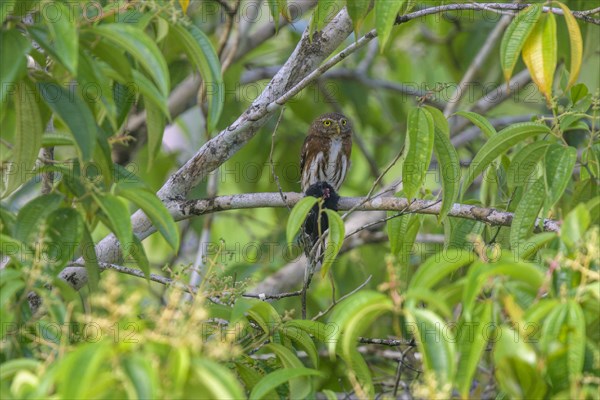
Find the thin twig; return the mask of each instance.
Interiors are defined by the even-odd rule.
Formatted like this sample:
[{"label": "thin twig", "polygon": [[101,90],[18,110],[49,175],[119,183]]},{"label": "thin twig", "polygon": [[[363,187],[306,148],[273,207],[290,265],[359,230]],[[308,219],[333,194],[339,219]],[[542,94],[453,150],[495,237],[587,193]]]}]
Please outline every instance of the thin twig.
[{"label": "thin twig", "polygon": [[364,282],[352,291],[341,297],[336,301],[334,297],[333,301],[326,310],[320,312],[315,316],[312,319],[313,321],[316,320],[330,312],[336,305],[359,291],[367,285],[370,281],[373,275],[369,275],[365,282]]},{"label": "thin twig", "polygon": [[[286,203],[286,199],[283,193],[282,187],[281,187],[278,175],[276,174],[274,165],[273,161],[273,157],[275,142],[275,138],[278,128],[283,116],[285,110],[284,106],[281,111],[271,136],[271,145],[269,157],[269,162],[272,175],[276,184],[282,200]],[[291,208],[288,204],[287,208],[291,211]]]}]

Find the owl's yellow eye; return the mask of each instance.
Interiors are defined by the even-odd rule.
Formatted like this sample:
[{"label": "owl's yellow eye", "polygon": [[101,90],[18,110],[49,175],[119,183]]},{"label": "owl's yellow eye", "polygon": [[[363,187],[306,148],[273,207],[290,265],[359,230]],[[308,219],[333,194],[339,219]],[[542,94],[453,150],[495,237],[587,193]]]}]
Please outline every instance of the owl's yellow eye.
[{"label": "owl's yellow eye", "polygon": [[346,125],[347,124],[347,120],[343,119],[341,121],[342,125]]},{"label": "owl's yellow eye", "polygon": [[329,126],[331,125],[331,121],[329,120],[325,120],[323,123],[324,126]]}]

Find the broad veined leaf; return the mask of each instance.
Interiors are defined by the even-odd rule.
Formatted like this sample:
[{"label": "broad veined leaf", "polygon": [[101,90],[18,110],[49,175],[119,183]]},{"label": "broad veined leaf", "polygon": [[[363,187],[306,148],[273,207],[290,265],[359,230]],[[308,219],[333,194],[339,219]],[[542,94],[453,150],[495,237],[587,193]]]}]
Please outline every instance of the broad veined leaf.
[{"label": "broad veined leaf", "polygon": [[490,336],[489,330],[492,320],[493,303],[487,300],[480,308],[474,318],[476,322],[472,331],[464,325],[460,324],[457,331],[460,332],[458,344],[459,350],[459,360],[456,379],[459,392],[463,398],[469,398],[469,393],[472,387],[474,374],[481,359]]},{"label": "broad veined leaf", "polygon": [[67,262],[71,260],[80,241],[83,233],[83,221],[80,215],[75,209],[69,208],[59,208],[51,213],[46,220],[46,236],[53,245],[48,247],[47,255],[48,261],[53,263],[57,267],[63,267]]},{"label": "broad veined leaf", "polygon": [[[256,369],[247,365],[243,362],[239,361],[235,361],[235,365],[237,374],[243,383],[245,388],[249,391],[252,391],[258,382],[263,378],[263,374],[262,374]],[[277,397],[276,392],[272,391],[267,395],[274,398]],[[243,359],[247,359],[244,356]]]},{"label": "broad veined leaf", "polygon": [[246,309],[245,313],[259,325],[263,331],[271,336],[279,335],[278,330],[282,323],[280,316],[271,304],[255,299],[245,299],[245,302],[251,306]]},{"label": "broad veined leaf", "polygon": [[473,253],[462,249],[448,248],[428,258],[418,269],[410,281],[409,288],[414,289],[420,288],[431,289],[448,275],[474,261],[475,257]]},{"label": "broad veined leaf", "polygon": [[281,332],[283,335],[291,340],[303,350],[305,351],[311,361],[314,367],[318,367],[318,362],[319,358],[317,349],[313,341],[308,334],[303,330],[297,327],[291,325],[282,327]]},{"label": "broad veined leaf", "polygon": [[291,212],[287,222],[286,231],[286,239],[289,247],[292,243],[292,242],[313,206],[318,202],[318,198],[311,196],[307,196],[299,201],[294,207]]},{"label": "broad veined leaf", "polygon": [[530,137],[541,134],[550,134],[551,132],[547,126],[536,123],[518,123],[510,126],[500,131],[486,142],[482,147],[473,160],[465,178],[463,182],[462,191],[463,196],[467,189],[476,177],[488,167],[490,163],[507,151],[511,147],[520,142]]},{"label": "broad veined leaf", "polygon": [[[249,395],[249,399],[256,400],[265,398],[272,390],[285,383],[301,378],[306,378],[310,376],[323,376],[322,372],[317,370],[301,367],[297,367],[295,368],[290,368],[280,369],[270,373],[261,379],[254,387]],[[301,398],[299,397],[291,397],[294,398]]]},{"label": "broad veined leaf", "polygon": [[369,0],[346,0],[346,7],[349,15],[352,20],[355,34],[358,38],[358,31],[362,25],[367,14],[368,14],[371,1]]},{"label": "broad veined leaf", "polygon": [[460,193],[460,183],[461,171],[460,160],[457,153],[448,136],[436,127],[435,130],[434,151],[439,164],[439,167],[442,180],[442,206],[438,217],[438,221],[443,220],[456,202]]},{"label": "broad veined leaf", "polygon": [[81,255],[84,260],[86,269],[88,276],[88,284],[92,290],[96,289],[100,278],[100,267],[98,263],[98,259],[95,248],[95,245],[93,241],[89,227],[84,223],[82,235],[80,241],[80,247]]},{"label": "broad veined leaf", "polygon": [[557,232],[541,232],[543,233],[536,234],[529,237],[526,242],[519,244],[518,248],[512,249],[513,253],[516,257],[516,259],[527,260],[534,256],[537,251],[553,239],[557,237]]},{"label": "broad veined leaf", "polygon": [[496,131],[492,124],[484,117],[474,112],[466,111],[460,111],[454,114],[461,116],[465,118],[479,128],[486,138],[490,138],[496,134]]},{"label": "broad veined leaf", "polygon": [[380,48],[383,53],[383,51],[388,40],[392,29],[394,25],[396,17],[405,1],[406,0],[390,0],[386,1],[376,1],[374,6],[375,8],[375,24],[380,43]]},{"label": "broad veined leaf", "polygon": [[545,173],[547,192],[547,196],[545,197],[544,208],[546,211],[552,208],[561,197],[570,182],[574,167],[577,160],[577,151],[574,147],[555,144],[548,149],[545,158]]},{"label": "broad veined leaf", "polygon": [[267,0],[268,6],[275,25],[275,30],[277,34],[279,28],[279,24],[280,14],[289,20],[290,19],[287,8],[287,0]]},{"label": "broad veined leaf", "polygon": [[321,268],[321,275],[324,277],[335,260],[343,243],[345,235],[345,229],[343,221],[337,212],[329,209],[324,210],[328,218],[328,222],[329,226],[328,231],[328,240],[326,248],[325,247],[323,262]]},{"label": "broad veined leaf", "polygon": [[[401,262],[407,263],[418,232],[421,226],[421,219],[418,215],[412,214],[405,214],[398,217],[388,220],[386,224],[392,254],[396,255]],[[388,212],[388,216],[394,215],[396,212]]]},{"label": "broad veined leaf", "polygon": [[313,32],[322,30],[326,23],[329,23],[334,16],[339,12],[341,8],[339,2],[341,0],[320,0],[317,4],[312,14],[310,25],[310,34],[311,40]]},{"label": "broad veined leaf", "polygon": [[536,220],[544,202],[545,196],[545,190],[543,178],[539,178],[525,192],[515,211],[510,232],[510,242],[512,247],[522,246],[533,232]]},{"label": "broad veined leaf", "polygon": [[417,340],[417,346],[423,357],[423,365],[426,372],[434,375],[437,386],[440,389],[451,384],[455,374],[456,365],[455,352],[455,339],[453,333],[448,329],[443,329],[446,325],[442,319],[434,313],[428,310],[409,307],[407,310],[407,321],[408,327],[412,332]]},{"label": "broad veined leaf", "polygon": [[[264,348],[265,351],[274,353],[282,364],[284,371],[290,369],[302,369],[304,366],[296,354],[284,346],[276,343],[269,343]],[[290,389],[290,398],[306,398],[309,394],[313,392],[313,386],[311,380],[305,376],[302,375],[288,380]],[[257,385],[257,388],[260,384],[260,381]]]},{"label": "broad veined leaf", "polygon": [[95,115],[106,115],[114,131],[118,130],[116,119],[117,114],[116,105],[113,97],[111,81],[104,73],[100,62],[94,59],[85,51],[80,51],[79,58],[77,79],[79,84],[77,89],[81,96],[86,102],[90,109],[94,111]]},{"label": "broad veined leaf", "polygon": [[221,65],[216,52],[212,44],[208,38],[200,29],[193,25],[186,26],[174,25],[170,31],[176,35],[183,45],[184,49],[190,60],[199,70],[206,88],[209,109],[207,121],[207,130],[210,132],[214,130],[219,120],[225,99],[224,90],[224,85],[221,72]]},{"label": "broad veined leaf", "polygon": [[123,23],[114,23],[110,24],[96,26],[85,30],[98,35],[123,48],[135,58],[152,78],[161,93],[164,97],[168,97],[170,86],[170,79],[167,64],[163,56],[154,41],[140,29],[132,25]]},{"label": "broad veined leaf", "polygon": [[135,263],[144,274],[149,284],[150,274],[150,264],[148,259],[144,248],[141,242],[138,237],[134,234],[132,237],[132,241],[128,245],[126,252],[128,254],[134,259]]},{"label": "broad veined leaf", "polygon": [[110,224],[110,229],[113,231],[120,243],[120,247],[123,253],[123,257],[125,258],[129,255],[128,250],[130,249],[133,242],[133,232],[128,208],[126,202],[122,199],[109,193],[103,194],[93,194],[94,199],[107,218]]},{"label": "broad veined leaf", "polygon": [[450,319],[453,318],[452,311],[446,302],[446,298],[438,292],[423,288],[422,286],[417,288],[410,288],[405,294],[405,298],[407,307],[410,307],[417,303],[423,303],[429,305],[426,307],[432,311],[439,312],[442,317]]},{"label": "broad veined leaf", "polygon": [[158,154],[161,148],[163,135],[166,124],[166,119],[162,112],[151,103],[147,102],[145,105],[146,112],[148,149],[148,170],[150,170],[154,164],[154,160]]},{"label": "broad veined leaf", "polygon": [[[22,34],[16,29],[4,30],[0,32],[0,60],[10,60],[10,62],[4,62],[0,63],[0,81],[4,85],[15,84],[26,73],[27,61],[26,57],[31,48],[31,42]],[[10,92],[9,87],[5,86],[0,92],[1,96],[0,101],[0,117],[3,113],[2,109]],[[1,5],[0,8],[4,7],[6,5]]]},{"label": "broad veined leaf", "polygon": [[[356,347],[356,339],[359,331],[365,328],[378,316],[382,313],[392,309],[391,300],[383,294],[371,291],[361,291],[344,300],[335,307],[332,312],[329,319],[329,323],[338,327],[338,330],[333,333],[328,343],[329,354],[332,359],[335,358],[336,350],[337,346],[348,357],[351,349]],[[338,346],[338,343],[343,332],[344,336]],[[354,335],[354,340],[348,337]]]},{"label": "broad veined leaf", "polygon": [[407,153],[404,161],[402,173],[404,190],[408,199],[413,199],[423,183],[429,166],[432,154],[434,142],[434,125],[433,118],[429,112],[423,108],[415,108],[410,111],[408,118],[407,137],[408,142],[407,147]]},{"label": "broad veined leaf", "polygon": [[179,247],[179,231],[176,224],[168,210],[153,191],[130,187],[125,184],[118,184],[116,193],[121,196],[131,201],[142,209],[174,251],[177,251]]},{"label": "broad veined leaf", "polygon": [[501,389],[511,398],[520,398],[524,399],[537,398],[544,398],[547,385],[544,380],[540,372],[536,367],[538,361],[534,349],[520,337],[516,331],[506,325],[502,325],[497,329],[498,333],[495,336],[496,341],[493,353],[494,359],[494,364],[496,367],[495,376]]},{"label": "broad veined leaf", "polygon": [[538,20],[532,32],[525,42],[522,54],[523,59],[531,75],[533,80],[542,94],[546,97],[547,101],[550,102],[552,95],[552,88],[557,61],[557,48],[556,21],[553,13],[547,13]]},{"label": "broad veined leaf", "polygon": [[580,379],[583,369],[585,354],[586,332],[586,319],[580,305],[573,300],[570,300],[557,306],[548,314],[543,323],[542,332],[540,336],[540,347],[549,359],[558,364],[554,366],[556,372],[550,375],[561,375],[566,371],[569,383],[572,383]]},{"label": "broad veined leaf", "polygon": [[245,398],[244,391],[235,376],[231,373],[229,369],[205,357],[202,358],[194,357],[191,371],[195,372],[204,389],[201,393],[207,398],[220,399],[238,399]]},{"label": "broad veined leaf", "polygon": [[340,328],[336,326],[331,324],[325,324],[321,322],[309,320],[292,320],[284,323],[283,329],[286,329],[290,327],[294,328],[299,329],[314,337],[318,341],[322,343],[328,343],[331,341],[334,334]]},{"label": "broad veined leaf", "polygon": [[51,10],[47,8],[41,13],[49,30],[50,36],[54,50],[52,53],[63,66],[73,75],[77,75],[78,58],[79,54],[78,50],[79,44],[75,17],[65,4],[58,2],[53,2]]},{"label": "broad veined leaf", "polygon": [[[108,341],[102,341],[95,343],[86,343],[84,346],[80,346],[67,354],[61,361],[57,375],[56,394],[61,397],[74,399],[90,397],[95,392],[94,388],[97,377],[102,364],[107,358],[111,357],[111,350],[107,347]],[[70,380],[75,378],[75,382]]]},{"label": "broad veined leaf", "polygon": [[551,143],[550,141],[545,141],[541,140],[533,143],[525,145],[522,149],[517,152],[513,158],[507,171],[507,182],[510,187],[518,187],[531,182],[535,181],[538,177],[536,173],[536,168],[538,165],[541,158],[543,157]]},{"label": "broad veined leaf", "polygon": [[560,236],[563,242],[572,249],[580,243],[583,239],[586,231],[590,224],[590,213],[585,204],[579,204],[567,214],[561,227]]},{"label": "broad veined leaf", "polygon": [[49,82],[42,82],[38,84],[39,90],[46,103],[52,110],[68,127],[76,142],[80,157],[84,161],[90,160],[93,154],[96,141],[98,127],[92,113],[82,98],[76,93],[72,93],[57,83]]},{"label": "broad veined leaf", "polygon": [[63,200],[63,196],[56,193],[44,195],[35,198],[26,204],[18,213],[15,225],[14,238],[24,243],[31,243],[33,234],[41,228],[42,221],[52,212],[58,208]]},{"label": "broad veined leaf", "polygon": [[42,118],[38,105],[35,92],[26,83],[22,82],[17,85],[14,101],[15,105],[16,123],[16,127],[13,147],[12,152],[12,161],[5,166],[3,164],[4,175],[2,179],[2,197],[6,197],[31,177],[30,173],[34,169],[38,154],[41,146],[44,129]]},{"label": "broad veined leaf", "polygon": [[500,54],[500,59],[506,82],[509,82],[521,51],[525,42],[531,33],[542,12],[542,4],[535,4],[518,13],[506,30],[501,43]]},{"label": "broad veined leaf", "polygon": [[521,282],[525,284],[530,292],[535,293],[543,283],[544,275],[533,263],[501,258],[492,264],[476,263],[471,266],[468,273],[465,287],[463,291],[463,301],[465,320],[472,321],[472,314],[476,299],[487,280],[493,276],[509,276],[512,280]]},{"label": "broad veined leaf", "polygon": [[129,380],[130,384],[133,386],[136,397],[140,399],[145,399],[156,398],[158,395],[158,382],[160,382],[159,373],[158,369],[154,368],[150,360],[138,353],[132,353],[122,358],[122,363],[124,374]]},{"label": "broad veined leaf", "polygon": [[574,85],[578,78],[582,64],[583,54],[583,42],[581,32],[577,22],[567,5],[559,1],[554,1],[553,4],[555,4],[562,9],[569,34],[571,55],[570,68],[570,75],[566,90],[568,90]]}]

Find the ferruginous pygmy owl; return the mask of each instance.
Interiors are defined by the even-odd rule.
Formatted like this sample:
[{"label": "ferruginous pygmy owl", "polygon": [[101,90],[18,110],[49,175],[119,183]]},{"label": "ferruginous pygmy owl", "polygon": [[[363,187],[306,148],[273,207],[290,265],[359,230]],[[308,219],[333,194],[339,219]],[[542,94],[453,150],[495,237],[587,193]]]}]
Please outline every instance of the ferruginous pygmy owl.
[{"label": "ferruginous pygmy owl", "polygon": [[[337,211],[337,203],[339,199],[337,192],[345,178],[350,165],[350,160],[352,141],[352,131],[350,122],[345,116],[339,113],[328,113],[317,118],[311,125],[302,149],[301,162],[301,187],[305,195],[324,199],[322,207]],[[302,239],[304,250],[310,259],[322,261],[322,252],[318,251],[315,258],[310,257],[311,250],[318,240],[321,234],[328,229],[328,222],[327,215],[319,212],[319,206],[315,205],[308,215],[303,226],[304,235]]]},{"label": "ferruginous pygmy owl", "polygon": [[350,165],[350,159],[352,143],[352,129],[350,121],[341,113],[327,113],[317,118],[311,125],[303,145],[300,164],[301,174],[301,186],[302,192],[306,192],[310,186],[318,182],[326,182],[338,191],[345,178]]}]

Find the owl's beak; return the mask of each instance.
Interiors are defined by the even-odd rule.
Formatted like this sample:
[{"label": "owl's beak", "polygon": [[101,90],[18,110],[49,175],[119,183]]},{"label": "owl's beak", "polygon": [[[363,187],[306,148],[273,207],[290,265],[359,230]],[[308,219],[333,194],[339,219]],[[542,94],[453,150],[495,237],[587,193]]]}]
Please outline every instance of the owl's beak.
[{"label": "owl's beak", "polygon": [[341,128],[339,123],[336,123],[336,131],[337,135],[340,135],[341,133]]}]

